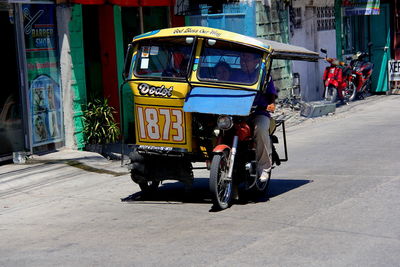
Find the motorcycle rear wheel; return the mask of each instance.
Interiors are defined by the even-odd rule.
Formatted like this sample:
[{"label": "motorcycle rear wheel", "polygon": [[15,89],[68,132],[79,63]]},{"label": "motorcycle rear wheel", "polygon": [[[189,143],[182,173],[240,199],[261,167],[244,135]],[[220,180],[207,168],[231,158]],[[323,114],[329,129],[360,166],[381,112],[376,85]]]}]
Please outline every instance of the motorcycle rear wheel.
[{"label": "motorcycle rear wheel", "polygon": [[210,173],[209,186],[213,201],[214,207],[215,209],[222,210],[227,208],[230,206],[232,197],[232,179],[227,179],[228,174],[229,170],[228,159],[228,153],[221,153],[223,154],[218,154],[213,157],[211,165]]},{"label": "motorcycle rear wheel", "polygon": [[256,192],[258,192],[262,194],[266,193],[271,177],[271,172],[273,171],[270,171],[269,176],[267,180],[263,182],[258,178],[256,180],[254,188],[258,191]]},{"label": "motorcycle rear wheel", "polygon": [[337,88],[331,85],[329,85],[329,86],[325,88],[325,97],[324,95],[325,100],[331,103],[335,103],[337,99]]}]

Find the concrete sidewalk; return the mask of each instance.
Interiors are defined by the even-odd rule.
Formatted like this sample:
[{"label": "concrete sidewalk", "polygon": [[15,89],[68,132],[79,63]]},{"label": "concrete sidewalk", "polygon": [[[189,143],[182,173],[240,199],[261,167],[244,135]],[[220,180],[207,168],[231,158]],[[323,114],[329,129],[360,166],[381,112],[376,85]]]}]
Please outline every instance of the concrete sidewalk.
[{"label": "concrete sidewalk", "polygon": [[[41,155],[36,155],[36,154],[28,156],[25,163],[19,164],[7,164],[0,166],[0,174],[9,172],[22,170],[33,167],[33,166],[51,164],[64,164],[78,168],[87,171],[97,173],[107,173],[116,176],[124,175],[129,173],[126,165],[121,165],[121,160],[108,160],[99,154],[92,152],[75,150],[64,148],[62,148],[56,151]],[[127,158],[123,163],[127,164]]]}]

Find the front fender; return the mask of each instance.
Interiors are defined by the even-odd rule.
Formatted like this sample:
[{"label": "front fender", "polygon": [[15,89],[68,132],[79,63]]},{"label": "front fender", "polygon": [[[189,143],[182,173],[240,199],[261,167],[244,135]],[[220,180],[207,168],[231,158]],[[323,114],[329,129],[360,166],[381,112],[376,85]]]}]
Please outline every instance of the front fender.
[{"label": "front fender", "polygon": [[230,151],[232,149],[228,146],[223,144],[219,144],[221,145],[217,145],[213,150],[213,153],[216,154],[222,153],[226,150]]},{"label": "front fender", "polygon": [[328,87],[329,85],[333,85],[334,87],[338,87],[338,85],[339,85],[337,80],[331,79],[327,79],[325,83],[325,86]]}]

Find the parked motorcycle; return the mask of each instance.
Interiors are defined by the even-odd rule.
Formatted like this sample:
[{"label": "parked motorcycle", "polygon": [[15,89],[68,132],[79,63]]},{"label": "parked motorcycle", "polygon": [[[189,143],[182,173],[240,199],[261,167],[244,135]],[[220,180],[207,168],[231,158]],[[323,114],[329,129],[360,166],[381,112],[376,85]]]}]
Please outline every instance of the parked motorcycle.
[{"label": "parked motorcycle", "polygon": [[[371,76],[374,68],[374,64],[364,59],[371,54],[364,52],[358,51],[352,56],[346,59],[351,60],[349,65],[354,76],[354,83],[356,87],[356,92],[354,96],[350,101],[355,100],[357,97],[361,99],[365,98],[366,93],[370,91],[371,87]],[[371,43],[367,46],[371,46]]]},{"label": "parked motorcycle", "polygon": [[321,52],[326,54],[324,58],[330,65],[326,67],[323,76],[323,80],[325,88],[324,95],[324,99],[330,103],[334,103],[338,100],[345,102],[350,101],[354,99],[356,95],[356,87],[354,83],[355,76],[352,72],[351,66],[344,64],[346,63],[335,58],[327,57],[327,49],[321,49]]}]

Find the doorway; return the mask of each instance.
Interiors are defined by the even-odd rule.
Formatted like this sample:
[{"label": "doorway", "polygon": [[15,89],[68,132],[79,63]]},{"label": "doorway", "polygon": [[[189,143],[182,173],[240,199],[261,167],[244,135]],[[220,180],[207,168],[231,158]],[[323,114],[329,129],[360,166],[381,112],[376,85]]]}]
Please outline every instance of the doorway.
[{"label": "doorway", "polygon": [[[391,41],[390,32],[390,3],[380,3],[380,15],[367,15],[349,16],[343,18],[343,24],[344,38],[343,43],[344,53],[347,55],[351,55],[357,51],[367,52],[371,55],[368,60],[375,64],[372,75],[372,83],[371,90],[374,92],[385,92],[388,90],[387,77],[387,65],[390,58],[390,45]],[[368,43],[372,42],[372,47],[368,49]]]},{"label": "doorway", "polygon": [[0,26],[2,30],[2,34],[7,41],[0,42],[0,51],[6,51],[2,55],[2,61],[7,63],[7,67],[0,72],[0,79],[2,82],[2,88],[0,92],[0,138],[1,142],[0,149],[0,161],[10,158],[11,152],[19,151],[23,151],[25,147],[24,140],[24,136],[22,116],[22,104],[19,86],[19,80],[17,58],[16,39],[13,21],[10,21],[8,10],[0,10]]}]

